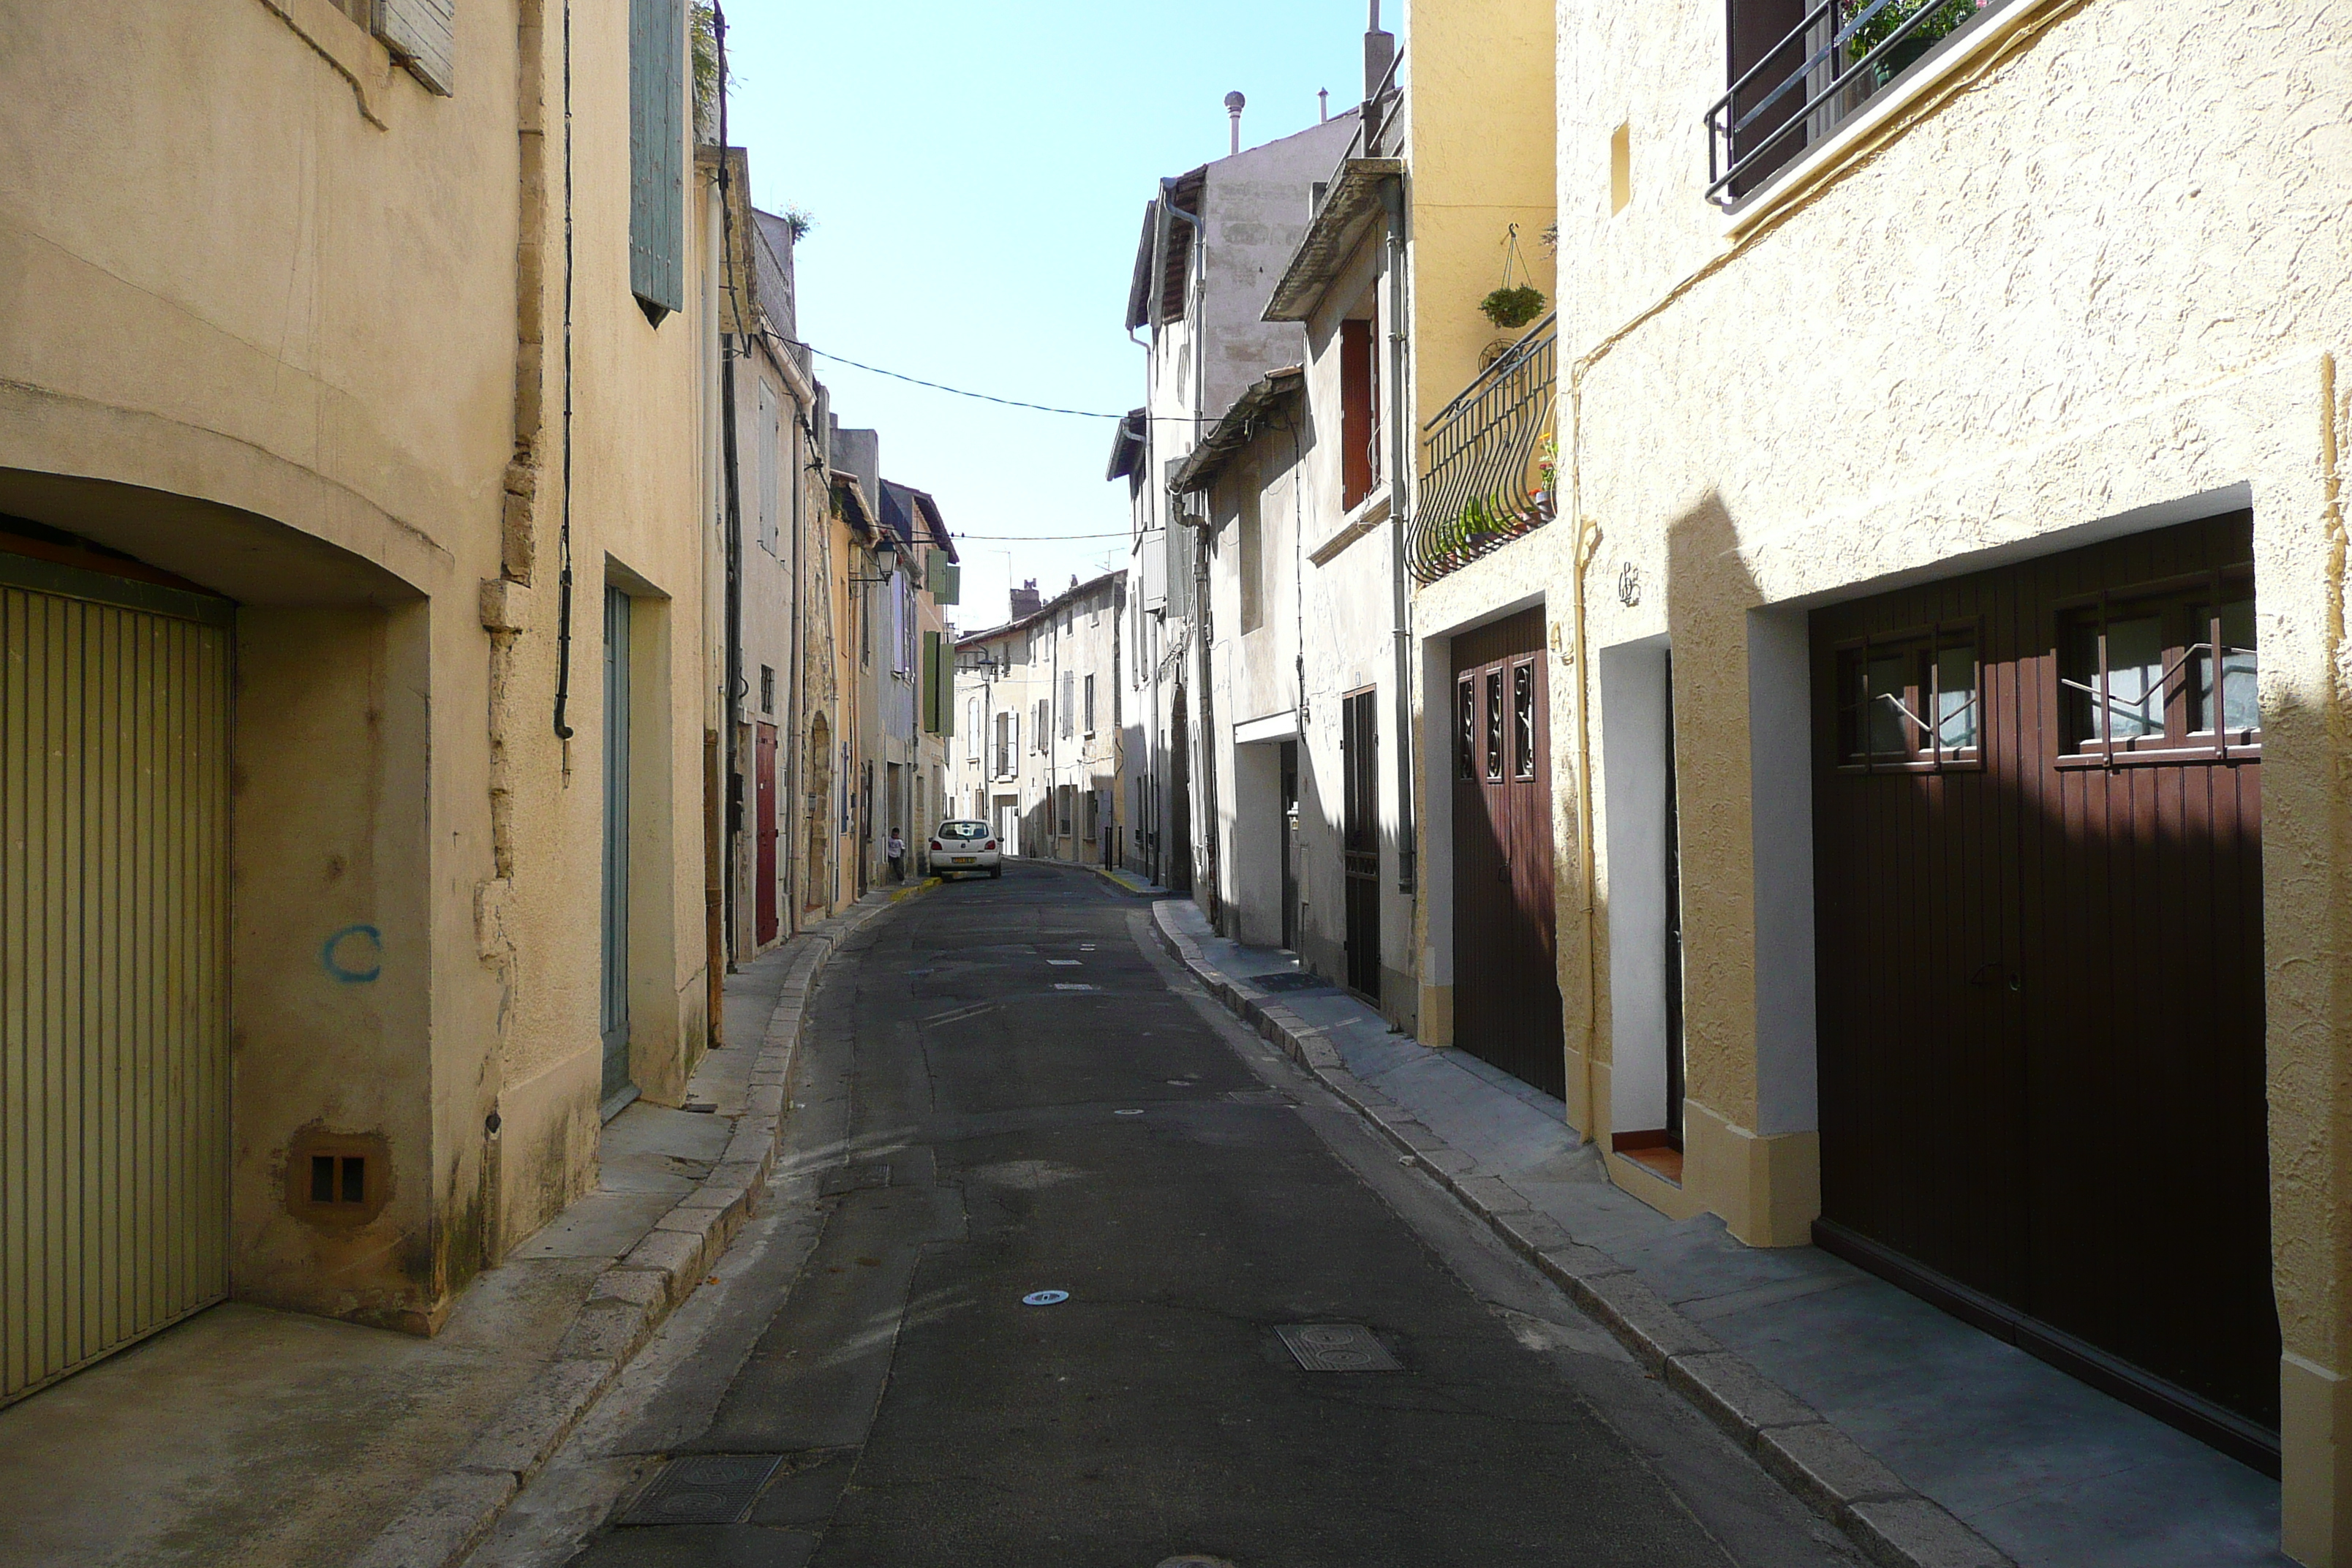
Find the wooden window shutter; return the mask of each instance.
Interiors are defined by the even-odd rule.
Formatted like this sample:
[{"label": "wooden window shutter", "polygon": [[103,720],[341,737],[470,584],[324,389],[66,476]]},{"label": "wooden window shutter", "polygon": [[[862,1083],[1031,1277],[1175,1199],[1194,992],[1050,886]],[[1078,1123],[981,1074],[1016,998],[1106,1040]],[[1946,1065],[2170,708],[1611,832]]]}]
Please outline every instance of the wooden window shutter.
[{"label": "wooden window shutter", "polygon": [[954,643],[942,634],[939,641],[937,655],[940,690],[940,734],[950,738],[956,734],[956,710],[954,700]]},{"label": "wooden window shutter", "polygon": [[379,0],[373,30],[395,57],[421,82],[436,95],[450,96],[454,89],[454,0]]},{"label": "wooden window shutter", "polygon": [[922,688],[922,722],[925,731],[936,734],[944,731],[940,715],[941,699],[939,678],[939,657],[940,637],[937,632],[926,629],[923,633],[923,649],[920,674]]},{"label": "wooden window shutter", "polygon": [[686,85],[685,0],[630,0],[631,288],[654,323],[683,305],[684,154]]}]

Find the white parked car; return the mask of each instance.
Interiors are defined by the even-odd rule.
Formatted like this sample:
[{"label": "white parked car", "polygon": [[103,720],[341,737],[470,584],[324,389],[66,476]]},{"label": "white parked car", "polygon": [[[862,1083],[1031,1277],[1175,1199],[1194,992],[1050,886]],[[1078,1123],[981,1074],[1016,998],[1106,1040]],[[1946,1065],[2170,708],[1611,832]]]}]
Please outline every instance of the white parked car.
[{"label": "white parked car", "polygon": [[931,873],[941,877],[984,872],[992,877],[1002,877],[1002,855],[993,829],[982,820],[950,819],[939,824],[929,843],[929,863]]}]

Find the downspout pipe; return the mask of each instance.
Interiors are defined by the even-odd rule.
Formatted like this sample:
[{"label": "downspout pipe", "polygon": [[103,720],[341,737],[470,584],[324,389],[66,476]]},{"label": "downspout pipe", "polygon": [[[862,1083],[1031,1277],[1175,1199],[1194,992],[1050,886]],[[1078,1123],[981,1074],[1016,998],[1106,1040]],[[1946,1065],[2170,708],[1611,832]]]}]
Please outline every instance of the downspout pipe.
[{"label": "downspout pipe", "polygon": [[1210,604],[1209,543],[1213,526],[1209,516],[1183,520],[1192,536],[1195,640],[1200,656],[1199,731],[1201,738],[1197,759],[1204,818],[1202,838],[1206,854],[1207,912],[1213,926],[1222,932],[1221,824],[1217,782],[1217,747],[1213,696],[1213,623]]},{"label": "downspout pipe", "polygon": [[1387,266],[1389,287],[1390,411],[1392,626],[1396,720],[1396,781],[1398,795],[1398,892],[1412,898],[1417,891],[1417,828],[1414,805],[1411,605],[1407,578],[1408,529],[1412,511],[1412,479],[1406,378],[1410,368],[1406,279],[1406,211],[1402,179],[1392,176],[1383,182],[1381,194],[1388,218]]},{"label": "downspout pipe", "polygon": [[726,23],[720,12],[714,26],[721,79],[719,110],[721,240],[720,273],[722,292],[720,375],[725,581],[725,731],[723,739],[724,845],[724,910],[730,973],[739,946],[737,924],[737,867],[743,814],[739,731],[741,715],[741,527],[736,375],[740,334],[727,329],[743,326],[740,285],[734,275],[731,164],[724,82]]},{"label": "downspout pipe", "polygon": [[568,742],[576,733],[568,721],[573,583],[572,533],[573,475],[573,321],[575,285],[572,6],[564,0],[562,16],[562,76],[563,171],[563,248],[562,436],[562,502],[560,530],[558,659],[552,717],[552,732],[563,743],[564,776],[569,777]]}]

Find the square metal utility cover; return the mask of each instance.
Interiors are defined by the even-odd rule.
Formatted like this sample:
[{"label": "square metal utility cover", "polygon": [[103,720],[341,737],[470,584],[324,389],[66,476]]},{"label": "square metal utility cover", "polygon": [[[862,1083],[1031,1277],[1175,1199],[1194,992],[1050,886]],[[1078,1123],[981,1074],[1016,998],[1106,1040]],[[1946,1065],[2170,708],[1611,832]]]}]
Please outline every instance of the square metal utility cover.
[{"label": "square metal utility cover", "polygon": [[1318,975],[1307,973],[1277,973],[1245,977],[1245,983],[1257,989],[1272,993],[1288,993],[1336,989],[1333,983]]},{"label": "square metal utility cover", "polygon": [[782,1461],[780,1455],[691,1455],[676,1458],[617,1521],[625,1526],[741,1523],[747,1519],[760,1491]]},{"label": "square metal utility cover", "polygon": [[1403,1368],[1366,1326],[1346,1323],[1278,1325],[1276,1331],[1306,1371],[1332,1373],[1400,1371]]}]

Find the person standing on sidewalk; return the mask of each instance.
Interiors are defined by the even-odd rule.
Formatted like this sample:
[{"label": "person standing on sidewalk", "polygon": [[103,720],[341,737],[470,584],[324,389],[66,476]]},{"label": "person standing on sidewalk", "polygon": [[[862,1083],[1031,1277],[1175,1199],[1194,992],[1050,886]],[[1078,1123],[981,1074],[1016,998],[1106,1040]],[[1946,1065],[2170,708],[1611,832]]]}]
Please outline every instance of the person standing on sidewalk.
[{"label": "person standing on sidewalk", "polygon": [[894,826],[890,831],[886,847],[886,853],[890,864],[892,881],[904,881],[904,868],[905,845],[898,829]]}]

